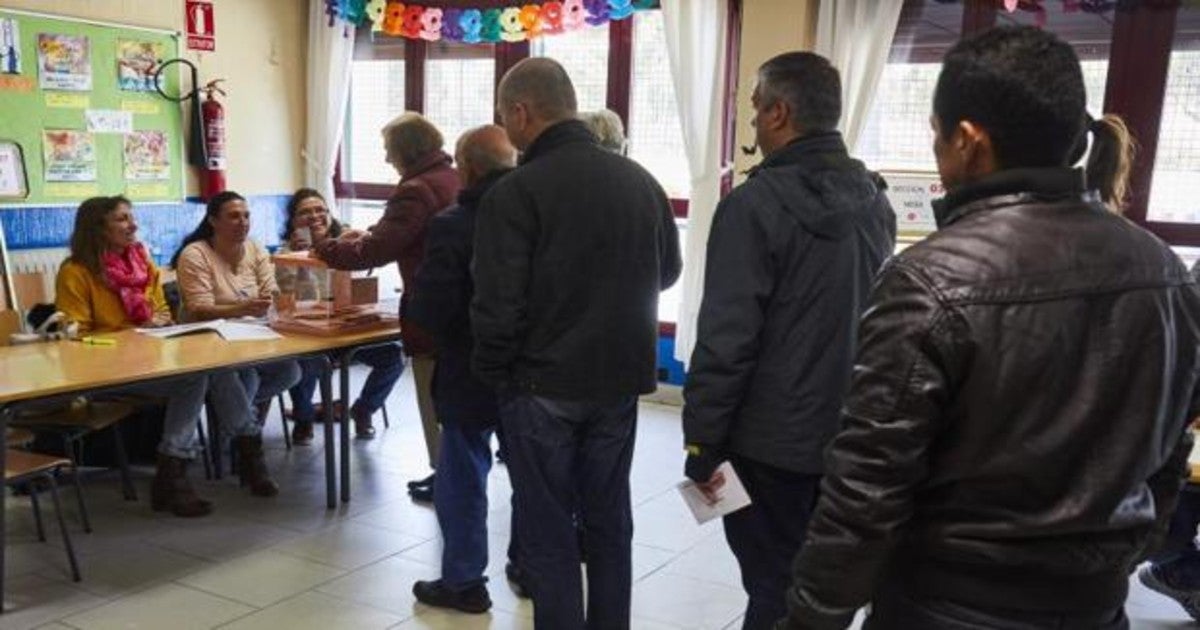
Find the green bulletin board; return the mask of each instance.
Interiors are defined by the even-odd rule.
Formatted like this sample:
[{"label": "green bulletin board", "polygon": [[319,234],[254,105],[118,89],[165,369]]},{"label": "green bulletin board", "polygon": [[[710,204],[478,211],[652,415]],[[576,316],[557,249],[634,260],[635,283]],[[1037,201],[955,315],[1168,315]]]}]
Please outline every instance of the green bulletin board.
[{"label": "green bulletin board", "polygon": [[[1,205],[72,205],[90,196],[123,194],[135,201],[179,201],[184,197],[183,122],[181,107],[154,92],[151,63],[178,57],[178,35],[164,31],[107,25],[0,9],[0,141],[16,141],[22,150],[29,195],[24,199],[0,198]],[[178,73],[170,70],[162,76],[166,94],[179,94]]]}]

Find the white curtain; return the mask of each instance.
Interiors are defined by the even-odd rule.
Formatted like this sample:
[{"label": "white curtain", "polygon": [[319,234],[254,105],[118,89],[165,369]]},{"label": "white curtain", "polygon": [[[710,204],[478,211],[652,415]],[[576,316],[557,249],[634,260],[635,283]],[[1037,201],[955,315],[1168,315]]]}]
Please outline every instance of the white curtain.
[{"label": "white curtain", "polygon": [[703,294],[703,283],[707,240],[715,208],[720,196],[721,160],[720,154],[725,80],[725,55],[728,15],[727,0],[662,0],[662,10],[671,69],[690,172],[691,188],[682,282],[682,295],[676,330],[675,356],[686,364],[690,359],[696,336],[696,320]]},{"label": "white curtain", "polygon": [[306,97],[307,109],[305,146],[303,150],[305,185],[316,189],[332,204],[335,199],[333,180],[349,95],[351,65],[354,40],[353,28],[340,21],[333,26],[329,25],[325,0],[309,0],[308,25],[308,47],[306,77]]},{"label": "white curtain", "polygon": [[828,58],[841,73],[843,112],[840,126],[848,146],[852,151],[865,124],[880,77],[886,64],[904,2],[897,0],[820,0],[818,15],[815,52]]}]

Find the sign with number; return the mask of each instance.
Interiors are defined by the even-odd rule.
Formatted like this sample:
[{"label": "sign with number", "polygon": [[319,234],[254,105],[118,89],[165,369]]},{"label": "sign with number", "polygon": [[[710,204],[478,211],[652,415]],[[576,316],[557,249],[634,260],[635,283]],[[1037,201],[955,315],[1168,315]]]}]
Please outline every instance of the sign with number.
[{"label": "sign with number", "polygon": [[907,236],[923,237],[937,230],[931,202],[945,195],[945,190],[937,173],[903,172],[882,172],[888,185],[887,196],[897,217],[897,230],[900,235]]},{"label": "sign with number", "polygon": [[213,5],[210,0],[185,0],[185,13],[187,44],[188,50],[215,51],[215,22]]}]

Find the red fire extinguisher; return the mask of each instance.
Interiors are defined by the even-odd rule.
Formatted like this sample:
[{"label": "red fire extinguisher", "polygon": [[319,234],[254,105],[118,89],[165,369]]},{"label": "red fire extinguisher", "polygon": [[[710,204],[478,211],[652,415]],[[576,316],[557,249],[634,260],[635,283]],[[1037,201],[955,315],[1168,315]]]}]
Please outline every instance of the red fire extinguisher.
[{"label": "red fire extinguisher", "polygon": [[205,153],[205,164],[201,170],[200,183],[202,198],[209,199],[226,189],[225,171],[226,167],[225,128],[224,108],[215,98],[214,94],[227,95],[217,85],[222,79],[209,82],[204,89],[206,98],[201,107]]}]

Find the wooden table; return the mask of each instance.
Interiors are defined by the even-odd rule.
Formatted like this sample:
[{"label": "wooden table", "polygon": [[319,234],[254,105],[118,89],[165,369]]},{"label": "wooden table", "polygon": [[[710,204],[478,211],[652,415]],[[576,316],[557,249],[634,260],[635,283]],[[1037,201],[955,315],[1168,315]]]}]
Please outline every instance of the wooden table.
[{"label": "wooden table", "polygon": [[[335,458],[331,355],[341,361],[340,380],[342,399],[349,400],[349,363],[358,349],[399,340],[399,326],[374,331],[327,337],[288,335],[276,340],[227,342],[213,333],[195,334],[168,339],[159,339],[130,331],[99,335],[116,340],[116,345],[91,345],[73,341],[50,342],[0,348],[0,468],[4,465],[5,430],[14,410],[23,404],[115,390],[131,384],[168,380],[180,376],[248,366],[281,360],[314,357],[325,358],[325,368],[321,377],[321,393],[325,417],[325,455],[327,507],[331,509],[337,506],[337,470]],[[349,448],[349,413],[341,420],[341,492],[343,502],[350,499]],[[0,500],[0,599],[3,595],[5,557],[5,502]]]}]

